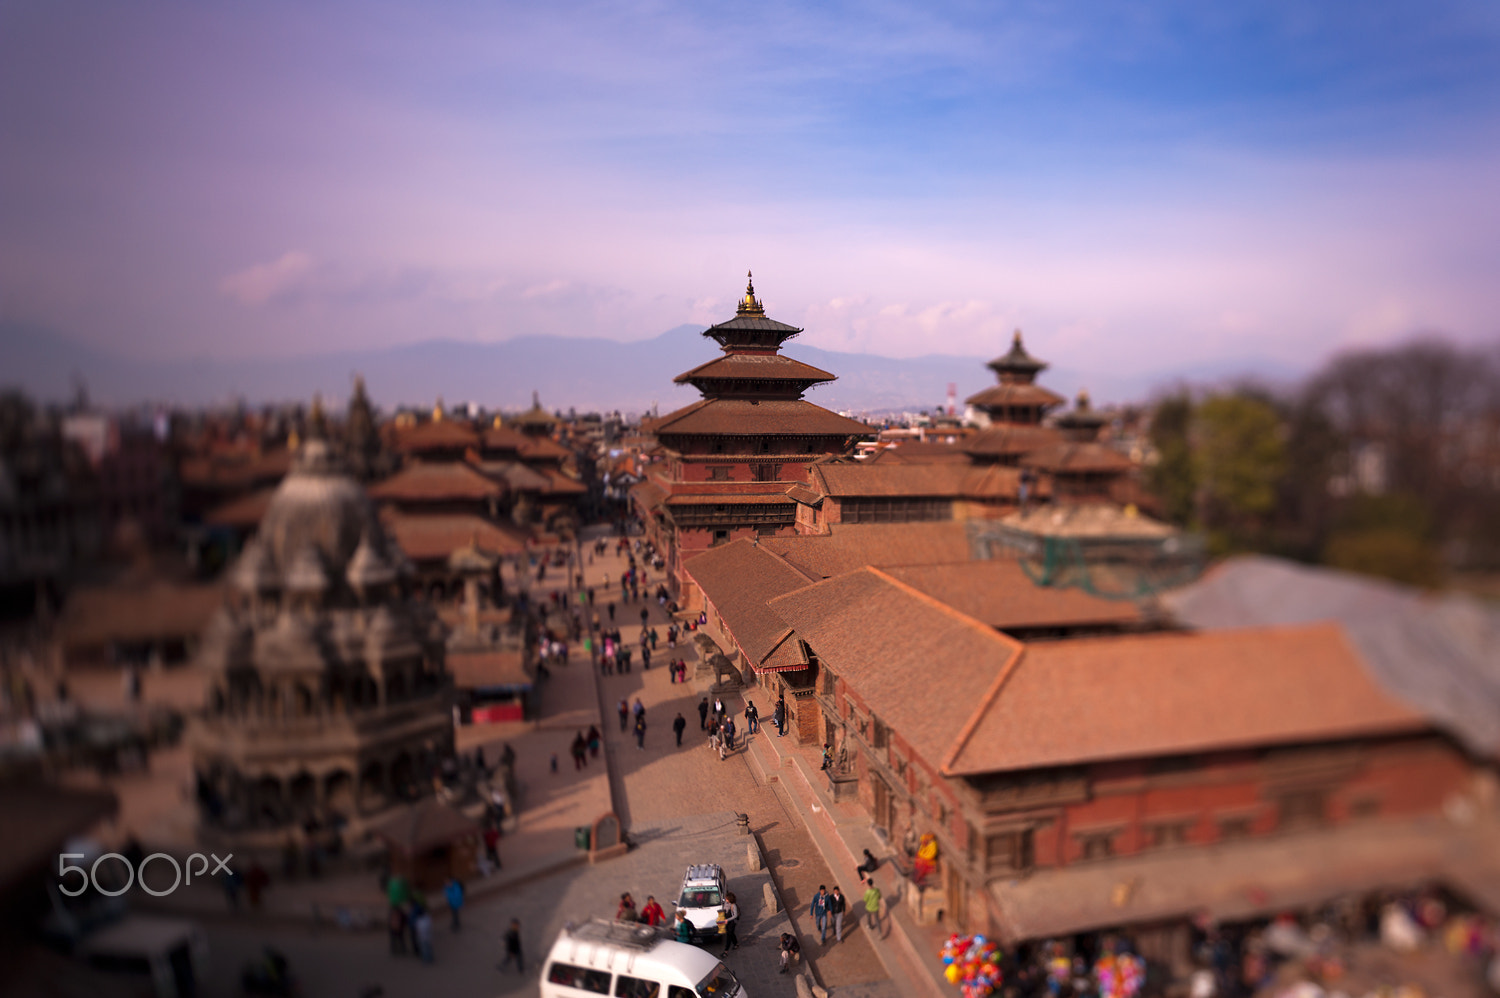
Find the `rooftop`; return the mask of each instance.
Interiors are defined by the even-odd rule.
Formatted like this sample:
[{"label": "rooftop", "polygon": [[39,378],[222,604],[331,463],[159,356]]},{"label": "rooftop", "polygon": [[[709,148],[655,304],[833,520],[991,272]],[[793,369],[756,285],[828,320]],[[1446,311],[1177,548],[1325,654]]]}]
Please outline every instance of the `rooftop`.
[{"label": "rooftop", "polygon": [[885,570],[890,576],[1000,631],[1010,629],[1140,624],[1142,618],[1140,610],[1134,603],[1099,598],[1078,590],[1037,586],[1014,560],[996,559],[937,565],[893,567]]},{"label": "rooftop", "polygon": [[761,435],[804,436],[869,436],[876,432],[873,428],[803,400],[702,399],[653,421],[650,429],[659,436],[682,435],[754,436]]},{"label": "rooftop", "polygon": [[478,501],[506,495],[506,487],[464,462],[413,462],[390,477],[369,487],[368,492],[373,499],[403,502],[415,502],[457,499]]},{"label": "rooftop", "polygon": [[1310,741],[1332,741],[1360,735],[1407,733],[1431,728],[1428,718],[1377,685],[1340,626],[1324,625],[1195,633],[1158,633],[1031,643],[979,710],[978,725],[943,764],[947,773],[967,775]]},{"label": "rooftop", "polygon": [[759,665],[788,635],[790,627],[766,605],[771,599],[807,586],[814,580],[750,539],[740,539],[694,555],[685,561],[683,570],[703,591],[719,612],[727,628],[753,663]]},{"label": "rooftop", "polygon": [[965,524],[956,520],[902,524],[834,524],[827,535],[807,535],[761,538],[761,544],[815,578],[829,578],[871,565],[880,566],[935,564],[970,560],[971,548]]}]

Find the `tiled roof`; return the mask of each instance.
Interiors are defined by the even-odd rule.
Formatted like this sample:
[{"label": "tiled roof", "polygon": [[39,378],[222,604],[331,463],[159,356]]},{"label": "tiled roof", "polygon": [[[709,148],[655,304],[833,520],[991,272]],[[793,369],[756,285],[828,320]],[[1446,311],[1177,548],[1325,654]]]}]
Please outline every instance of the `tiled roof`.
[{"label": "tiled roof", "polygon": [[971,548],[965,524],[956,520],[902,524],[834,524],[829,535],[807,535],[760,538],[763,545],[814,577],[829,578],[870,565],[877,566],[936,564],[970,560]]},{"label": "tiled roof", "polygon": [[407,452],[418,452],[431,449],[454,449],[478,446],[479,436],[468,422],[446,419],[423,422],[411,427],[395,430],[395,448]]},{"label": "tiled roof", "polygon": [[826,495],[837,497],[1013,498],[1019,495],[1019,470],[1012,468],[980,467],[947,462],[939,464],[858,464],[822,463],[811,466],[814,482]]},{"label": "tiled roof", "polygon": [[790,629],[766,604],[771,599],[807,586],[812,580],[779,557],[748,539],[740,539],[692,556],[683,563],[683,570],[702,590],[718,611],[730,633],[754,664],[759,665],[787,636]]},{"label": "tiled roof", "polygon": [[402,551],[414,562],[446,560],[452,552],[476,542],[481,549],[501,554],[515,554],[525,551],[525,534],[513,526],[494,522],[475,515],[463,514],[409,514],[387,511],[382,516],[382,521]]},{"label": "tiled roof", "polygon": [[814,483],[827,495],[835,497],[956,497],[969,470],[968,466],[947,464],[937,465],[906,465],[821,463],[811,467]]},{"label": "tiled roof", "polygon": [[548,437],[532,437],[526,439],[519,449],[519,453],[522,458],[528,460],[558,460],[567,458],[572,456],[572,452],[565,447]]},{"label": "tiled roof", "polygon": [[380,500],[405,501],[423,501],[453,499],[481,500],[506,495],[505,487],[464,462],[417,462],[408,465],[394,475],[370,487],[368,491],[371,497]]},{"label": "tiled roof", "polygon": [[276,490],[271,487],[266,487],[237,497],[212,509],[204,515],[204,522],[211,525],[224,526],[243,529],[256,527],[263,517]]},{"label": "tiled roof", "polygon": [[762,317],[739,316],[735,318],[712,326],[701,335],[712,336],[715,330],[741,330],[759,332],[779,332],[792,334],[802,332],[802,329],[774,320]]},{"label": "tiled roof", "polygon": [[1427,718],[1378,687],[1339,626],[1327,624],[1300,627],[1193,633],[1163,633],[1031,643],[990,702],[984,704],[978,726],[943,768],[953,774],[974,774],[1077,764],[1091,761],[1176,755],[1205,751],[1415,731],[1432,727]]},{"label": "tiled roof", "polygon": [[665,490],[650,480],[646,480],[637,484],[630,489],[630,494],[635,503],[639,505],[643,510],[651,511],[660,507],[666,495]]},{"label": "tiled roof", "polygon": [[1057,474],[1080,473],[1117,473],[1129,470],[1134,466],[1128,457],[1105,445],[1093,442],[1061,442],[1026,453],[1021,460],[1024,465],[1037,468]]},{"label": "tiled roof", "polygon": [[824,497],[806,486],[798,485],[793,485],[786,490],[785,494],[799,503],[811,506],[816,506],[823,502]]},{"label": "tiled roof", "polygon": [[1381,685],[1454,732],[1476,755],[1495,756],[1500,747],[1500,608],[1471,596],[1456,594],[1432,595],[1374,578],[1254,554],[1228,559],[1192,585],[1165,595],[1163,601],[1185,625],[1202,629],[1297,624],[1315,621],[1339,621]]},{"label": "tiled roof", "polygon": [[771,609],[806,642],[825,666],[844,680],[881,720],[930,761],[942,760],[964,731],[1007,663],[1021,652],[1021,644],[874,569],[865,568],[771,600]]},{"label": "tiled roof", "polygon": [[1011,383],[991,386],[967,398],[966,404],[984,408],[1008,406],[1015,407],[1047,407],[1062,404],[1066,401],[1063,397],[1040,386],[1029,383]]},{"label": "tiled roof", "polygon": [[118,642],[143,642],[197,636],[204,630],[210,618],[223,605],[224,593],[219,585],[181,585],[164,581],[144,586],[96,586],[75,588],[68,596],[57,622],[57,632],[60,642],[66,647],[86,647]]},{"label": "tiled roof", "polygon": [[284,448],[268,452],[239,450],[205,456],[184,457],[179,464],[178,474],[185,486],[208,489],[241,490],[265,483],[277,481],[288,472],[291,462],[290,452]]},{"label": "tiled roof", "polygon": [[431,798],[426,798],[416,803],[399,809],[390,817],[376,822],[369,829],[370,833],[410,856],[421,854],[438,847],[451,845],[466,838],[478,839],[480,825],[453,807]]},{"label": "tiled roof", "polygon": [[739,435],[874,435],[875,429],[803,400],[703,399],[654,421],[650,429],[658,435],[686,434]]},{"label": "tiled roof", "polygon": [[697,379],[789,380],[799,382],[816,383],[835,380],[835,375],[781,354],[769,353],[734,353],[719,357],[677,376],[674,381],[678,383],[688,383]]},{"label": "tiled roof", "polygon": [[588,488],[559,469],[553,468],[542,469],[550,481],[549,495],[578,495],[586,492]]},{"label": "tiled roof", "polygon": [[1000,559],[936,565],[892,567],[886,573],[935,599],[994,628],[1003,629],[1138,623],[1141,618],[1140,610],[1131,602],[1102,599],[1075,588],[1055,588],[1036,585],[1014,560]]},{"label": "tiled roof", "polygon": [[527,671],[523,652],[516,650],[498,650],[494,651],[447,652],[445,658],[448,670],[453,676],[454,686],[460,689],[476,689],[488,687],[504,687],[529,686],[534,683],[534,677]]},{"label": "tiled roof", "polygon": [[1059,431],[1048,427],[1011,424],[995,424],[973,436],[959,446],[967,453],[977,456],[1008,456],[1025,454],[1061,442],[1062,437]]},{"label": "tiled roof", "polygon": [[532,439],[518,431],[506,426],[492,427],[484,430],[481,440],[482,446],[485,450],[518,451]]},{"label": "tiled roof", "polygon": [[514,492],[543,492],[550,488],[552,483],[550,477],[517,461],[480,461],[473,466],[492,479],[504,482]]}]

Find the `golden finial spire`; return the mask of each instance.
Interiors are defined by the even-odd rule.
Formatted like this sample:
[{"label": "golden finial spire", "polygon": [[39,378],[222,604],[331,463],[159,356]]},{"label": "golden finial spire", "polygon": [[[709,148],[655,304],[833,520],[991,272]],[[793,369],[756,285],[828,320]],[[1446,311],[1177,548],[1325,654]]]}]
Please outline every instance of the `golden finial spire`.
[{"label": "golden finial spire", "polygon": [[443,420],[444,416],[444,407],[442,398],[440,395],[436,400],[432,412],[432,418],[433,422],[439,422]]},{"label": "golden finial spire", "polygon": [[739,304],[737,314],[742,316],[765,317],[764,306],[756,299],[753,284],[753,273],[747,270],[747,289],[744,297]]}]

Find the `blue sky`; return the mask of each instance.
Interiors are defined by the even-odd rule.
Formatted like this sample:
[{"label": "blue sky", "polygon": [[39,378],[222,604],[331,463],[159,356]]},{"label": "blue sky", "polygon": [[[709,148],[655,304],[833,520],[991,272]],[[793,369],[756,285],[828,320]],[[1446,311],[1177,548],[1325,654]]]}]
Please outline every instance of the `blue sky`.
[{"label": "blue sky", "polygon": [[623,4],[137,4],[0,2],[0,316],[151,355],[249,356],[448,338],[491,341],[534,332],[644,339],[680,323],[723,320],[750,266],[773,315],[799,325],[817,346],[900,355],[998,352],[1018,325],[1039,353],[1076,370],[1156,370],[1258,357],[1307,367],[1346,345],[1390,342],[1430,329],[1473,343],[1500,334],[1500,6],[1492,3]]}]

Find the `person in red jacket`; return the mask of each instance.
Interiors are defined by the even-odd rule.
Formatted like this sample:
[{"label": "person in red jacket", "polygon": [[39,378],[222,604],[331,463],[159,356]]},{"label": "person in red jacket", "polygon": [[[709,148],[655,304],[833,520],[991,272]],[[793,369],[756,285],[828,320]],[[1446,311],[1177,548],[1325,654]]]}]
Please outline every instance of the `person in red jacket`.
[{"label": "person in red jacket", "polygon": [[654,896],[648,896],[645,904],[640,912],[641,921],[648,925],[656,926],[665,924],[666,920],[664,910],[655,899]]}]

